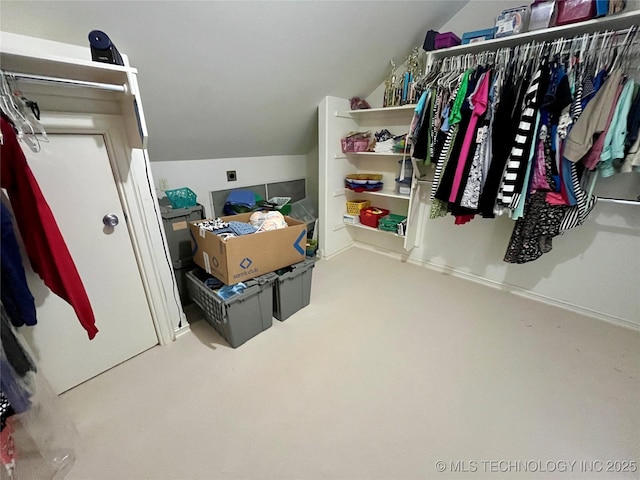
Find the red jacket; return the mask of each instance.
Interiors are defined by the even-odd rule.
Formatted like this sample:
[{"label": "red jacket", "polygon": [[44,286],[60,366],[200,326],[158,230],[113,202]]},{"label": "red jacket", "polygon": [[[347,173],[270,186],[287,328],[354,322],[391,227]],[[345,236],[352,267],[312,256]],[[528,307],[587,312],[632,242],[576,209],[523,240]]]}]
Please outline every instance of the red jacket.
[{"label": "red jacket", "polygon": [[10,123],[1,117],[1,130],[3,137],[3,144],[0,148],[0,185],[7,190],[17,224],[34,271],[41,277],[46,285],[57,295],[69,303],[75,311],[80,322],[87,332],[90,339],[93,339],[98,331],[91,305],[77,270],[52,213],[27,162]]}]

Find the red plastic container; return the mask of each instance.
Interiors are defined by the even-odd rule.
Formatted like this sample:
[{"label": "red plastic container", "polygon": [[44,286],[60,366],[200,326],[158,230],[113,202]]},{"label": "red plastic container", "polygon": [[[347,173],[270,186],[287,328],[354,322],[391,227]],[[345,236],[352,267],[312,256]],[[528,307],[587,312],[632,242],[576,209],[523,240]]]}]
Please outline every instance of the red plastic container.
[{"label": "red plastic container", "polygon": [[367,208],[360,210],[360,220],[361,224],[374,228],[378,228],[378,223],[381,218],[389,214],[389,210],[384,209],[376,207],[367,207]]},{"label": "red plastic container", "polygon": [[555,25],[563,25],[588,20],[595,17],[596,9],[596,4],[595,0],[557,0],[556,6],[557,10],[557,15]]},{"label": "red plastic container", "polygon": [[437,33],[435,41],[435,48],[438,49],[446,48],[456,46],[461,44],[460,38],[456,36],[453,32],[447,32],[445,33]]}]

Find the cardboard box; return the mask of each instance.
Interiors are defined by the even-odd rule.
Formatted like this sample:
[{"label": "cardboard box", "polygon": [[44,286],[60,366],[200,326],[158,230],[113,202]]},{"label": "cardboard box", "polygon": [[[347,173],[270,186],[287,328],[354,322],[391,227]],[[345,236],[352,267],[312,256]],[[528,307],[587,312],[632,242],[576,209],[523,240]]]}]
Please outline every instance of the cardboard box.
[{"label": "cardboard box", "polygon": [[[194,263],[229,286],[291,265],[305,260],[306,248],[307,226],[304,222],[285,216],[288,227],[282,229],[257,233],[230,238],[225,242],[215,233],[196,227],[197,220],[189,223],[192,245]],[[220,217],[225,221],[249,222],[251,212],[237,215]]]}]

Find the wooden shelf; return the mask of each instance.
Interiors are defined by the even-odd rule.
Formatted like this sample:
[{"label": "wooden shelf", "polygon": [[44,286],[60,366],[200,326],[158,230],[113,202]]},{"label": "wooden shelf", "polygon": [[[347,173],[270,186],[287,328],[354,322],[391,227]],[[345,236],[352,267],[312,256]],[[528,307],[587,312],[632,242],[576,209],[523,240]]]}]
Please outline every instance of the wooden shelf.
[{"label": "wooden shelf", "polygon": [[553,40],[564,37],[569,38],[580,34],[608,30],[618,30],[627,28],[640,22],[640,11],[629,11],[618,14],[566,25],[531,31],[506,37],[476,42],[428,52],[433,58],[437,58],[460,55],[488,50],[495,50],[501,48],[510,47],[532,41]]}]

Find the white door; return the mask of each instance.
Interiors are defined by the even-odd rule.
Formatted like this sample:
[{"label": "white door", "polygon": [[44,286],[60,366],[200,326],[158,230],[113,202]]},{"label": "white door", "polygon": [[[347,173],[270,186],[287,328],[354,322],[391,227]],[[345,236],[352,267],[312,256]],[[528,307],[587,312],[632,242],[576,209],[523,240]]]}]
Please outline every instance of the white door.
[{"label": "white door", "polygon": [[[93,308],[99,333],[90,341],[71,307],[48,289],[25,260],[29,285],[36,300],[38,323],[35,327],[25,327],[21,329],[34,351],[42,371],[57,393],[61,393],[157,344],[158,340],[128,230],[125,216],[116,185],[109,154],[102,134],[49,134],[50,143],[42,143],[42,150],[36,154],[23,147],[30,166],[53,213],[75,263]],[[104,226],[103,217],[109,214],[117,215],[120,223],[113,228]],[[115,131],[110,138],[113,142],[126,141]]]}]

